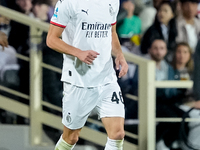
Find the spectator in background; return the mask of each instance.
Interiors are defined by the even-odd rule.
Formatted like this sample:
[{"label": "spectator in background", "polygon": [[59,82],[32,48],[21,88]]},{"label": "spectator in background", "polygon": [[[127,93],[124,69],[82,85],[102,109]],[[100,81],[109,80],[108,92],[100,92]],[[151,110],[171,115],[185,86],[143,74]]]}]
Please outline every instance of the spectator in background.
[{"label": "spectator in background", "polygon": [[[183,104],[179,106],[179,108],[188,113],[189,117],[197,119],[199,119],[200,117],[199,113],[200,107],[200,69],[200,38],[196,47],[194,58],[194,71],[193,75],[194,75],[193,81],[194,83],[193,90],[193,94],[190,94],[190,93],[185,96],[183,100]],[[185,138],[184,142],[185,143],[181,143],[181,149],[188,150],[195,149],[199,149],[200,145],[199,141],[200,135],[199,136],[200,128],[199,123],[195,122],[189,122],[188,124],[189,130],[189,132],[187,136],[186,136],[183,134],[180,135]],[[184,131],[183,131],[180,133],[184,133]],[[189,144],[190,147],[188,147]],[[186,145],[187,142],[187,146]]]},{"label": "spectator in background", "polygon": [[[16,51],[13,47],[9,46],[7,38],[7,35],[3,32],[2,32],[4,28],[1,28],[0,35],[0,83],[8,87],[17,87],[19,86],[19,82],[18,77],[16,72],[18,71],[19,67],[17,64]],[[0,17],[0,24],[7,23],[5,24],[9,23],[9,21],[8,19],[4,17]],[[12,72],[14,71],[15,73]]]},{"label": "spectator in background", "polygon": [[[156,10],[152,5],[152,0],[142,0],[144,1],[138,0],[131,0],[129,1],[133,1],[131,2],[135,4],[135,9],[134,14],[139,16],[139,18],[141,19],[142,25],[141,30],[142,32],[140,33],[144,33],[145,32],[147,28],[151,26],[155,18]],[[117,20],[117,21],[119,25],[123,19],[127,16],[127,11],[122,7],[119,12]],[[120,0],[120,4],[121,4],[125,1],[128,1],[126,0]]]},{"label": "spectator in background", "polygon": [[[24,55],[28,55],[29,53],[29,27],[20,23],[13,21],[10,22],[11,30],[8,39],[10,45],[14,47],[17,51],[19,53]],[[15,0],[16,4],[15,8],[14,6],[14,10],[15,10],[27,15],[33,15],[31,14],[32,4],[32,0]],[[20,34],[20,39],[19,37]]]},{"label": "spectator in background", "polygon": [[[177,89],[169,88],[160,88],[156,89],[156,116],[159,117],[181,117],[184,113],[183,111],[178,108],[175,104],[176,104],[175,98],[177,95]],[[150,58],[156,62],[156,80],[174,80],[174,71],[172,67],[166,62],[164,58],[167,53],[167,47],[165,41],[156,39],[157,40],[154,40],[149,51]],[[157,126],[157,135],[156,133],[157,149],[159,150],[163,149],[170,150],[171,147],[172,149],[172,143],[178,139],[179,135],[179,133],[180,123],[168,123],[164,122],[166,123],[159,123]]]},{"label": "spectator in background", "polygon": [[33,0],[32,5],[33,3],[32,13],[33,11],[34,16],[42,21],[47,21],[47,22],[49,21],[48,14],[48,13],[50,9],[51,2],[48,0]]},{"label": "spectator in background", "polygon": [[[15,48],[17,52],[18,53],[27,56],[29,56],[30,42],[30,31],[29,27],[23,24],[13,21],[11,21],[10,24],[11,28],[10,33],[8,39],[9,44]],[[19,74],[20,80],[20,92],[22,92],[26,94],[29,94],[29,63],[20,59],[18,59],[18,62],[20,66]],[[13,7],[13,9],[22,13],[29,16],[33,16],[32,12],[31,14],[32,4],[32,0],[15,0],[15,7]]]},{"label": "spectator in background", "polygon": [[49,22],[54,13],[55,6],[58,0],[51,0],[51,2],[50,0],[51,4],[48,14],[48,20]]},{"label": "spectator in background", "polygon": [[151,45],[151,46],[148,52],[149,52],[149,55],[150,59],[154,60],[156,63],[156,80],[173,80],[174,78],[174,72],[172,67],[166,62],[164,58],[167,53],[167,47],[165,41],[161,39],[155,39]]},{"label": "spectator in background", "polygon": [[160,6],[158,9],[158,10],[154,23],[145,33],[142,39],[141,46],[141,52],[144,54],[148,53],[148,49],[150,48],[152,42],[156,39],[162,39],[167,43],[167,47],[169,51],[172,51],[176,44],[175,38],[176,38],[177,33],[175,21],[174,16],[175,18],[175,8],[173,4],[169,1],[164,1],[162,2],[161,2]]},{"label": "spectator in background", "polygon": [[[16,71],[20,68],[19,67],[17,64],[16,53],[15,49],[12,48],[14,47],[9,46],[7,39],[7,35],[4,32],[0,31],[0,85],[2,85],[8,88],[11,88],[16,90],[19,85],[19,82],[18,77],[15,71]],[[4,110],[0,109],[0,122],[3,123],[13,123],[14,119],[15,117],[16,119],[16,115],[13,114]],[[0,91],[1,96],[2,95],[7,94],[6,92],[2,91]],[[0,19],[0,23],[2,20],[3,19]]]},{"label": "spectator in background", "polygon": [[177,16],[181,15],[182,11],[181,8],[181,4],[180,0],[175,0],[176,10],[176,14]]},{"label": "spectator in background", "polygon": [[[145,32],[153,23],[154,22],[156,13],[160,5],[163,1],[164,0],[153,0],[153,6],[155,7],[149,6],[148,6],[141,10],[141,13],[140,11],[139,16],[142,21],[142,34],[145,33]],[[177,5],[176,10],[176,14],[178,13],[180,9],[179,8],[179,3],[178,1],[180,0],[171,0],[171,4],[172,2],[176,7]]]},{"label": "spectator in background", "polygon": [[124,38],[130,38],[134,36],[135,35],[140,35],[141,31],[141,22],[140,18],[134,15],[134,11],[135,5],[129,0],[128,1],[124,1],[122,4],[122,7],[127,11],[127,15],[126,18],[123,19],[122,23],[118,26],[117,31],[120,38],[126,37]]},{"label": "spectator in background", "polygon": [[19,79],[18,75],[19,65],[17,64],[16,51],[13,47],[9,46],[6,46],[2,52],[1,47],[0,48],[0,84],[2,84],[4,86],[17,90],[19,87]]},{"label": "spectator in background", "polygon": [[33,0],[16,0],[16,4],[19,6],[18,9],[19,11],[27,15],[29,15],[31,11],[32,5],[31,1]]},{"label": "spectator in background", "polygon": [[[156,40],[155,40],[152,45],[149,51],[149,53],[152,59],[156,61],[156,80],[181,80],[176,77],[178,74],[178,70],[181,75],[181,73],[182,69],[186,68],[188,72],[189,72],[193,70],[191,49],[190,49],[189,45],[185,43],[181,43],[177,45],[176,52],[174,57],[176,64],[177,65],[173,64],[173,67],[174,65],[176,69],[175,73],[174,71],[170,65],[166,65],[167,64],[165,60],[164,61],[164,57],[166,46],[164,46],[164,41]],[[159,117],[181,117],[191,108],[186,106],[189,102],[190,105],[196,106],[200,104],[199,103],[195,103],[191,96],[188,96],[186,92],[190,91],[191,90],[183,89],[176,89],[168,88],[166,89],[157,89],[156,93],[157,93],[156,97],[157,101],[156,106],[156,116]],[[162,150],[160,149],[164,149],[169,150],[174,148],[173,145],[174,142],[182,140],[179,136],[180,129],[181,127],[181,123],[162,123],[162,122],[157,125],[156,131],[157,129],[157,136],[156,134],[157,142],[157,149]],[[184,130],[185,134],[188,134],[189,130],[186,122]],[[181,147],[178,144],[176,148],[177,148]],[[161,69],[158,68],[159,63]],[[165,65],[162,65],[162,63],[165,64]],[[164,68],[168,68],[169,69],[164,69]],[[187,108],[189,109],[184,109]]]},{"label": "spectator in background", "polygon": [[172,63],[172,65],[175,71],[175,78],[179,80],[188,80],[192,79],[193,66],[194,62],[193,64],[192,54],[192,50],[188,44],[184,42],[180,42],[182,43],[177,44],[175,51],[175,53]]},{"label": "spectator in background", "polygon": [[[155,73],[156,71],[156,75],[155,79],[159,81],[160,80],[174,80],[174,71],[172,67],[166,62],[164,58],[167,53],[167,49],[165,41],[161,39],[155,39],[150,47],[148,55],[146,55],[146,58],[149,59],[154,60],[156,63],[156,68]],[[175,95],[176,95],[176,91],[177,90],[168,88],[169,89],[157,89],[156,95],[157,101],[167,101]],[[129,91],[127,92],[134,95],[138,95],[138,71],[139,73],[138,67],[136,67],[134,76],[130,79],[131,87],[128,85],[129,87]],[[126,112],[127,118],[131,118],[131,116],[135,116],[136,115],[131,112],[134,112],[130,110],[133,108],[129,107],[134,102],[130,102],[131,104],[124,105],[128,107]],[[124,93],[122,94],[127,94],[125,93]]]},{"label": "spectator in background", "polygon": [[160,6],[160,4],[161,4],[163,0],[153,0],[153,4],[154,8],[156,8],[158,10]]},{"label": "spectator in background", "polygon": [[[190,80],[193,78],[193,74],[194,64],[192,56],[192,50],[188,44],[184,42],[180,42],[182,43],[178,43],[175,50],[175,54],[172,63],[172,65],[175,71],[175,73],[174,78],[177,80]],[[188,103],[191,98],[190,99],[186,97],[192,97],[192,93],[193,93],[192,89],[186,89],[180,88],[182,89],[177,89],[177,91],[176,100],[173,101],[180,105],[181,104]]]},{"label": "spectator in background", "polygon": [[[167,49],[165,41],[161,39],[155,39],[152,44],[149,50],[149,54],[146,57],[155,61],[156,63],[156,77],[155,77],[157,81],[162,80],[174,80],[174,71],[172,67],[166,62],[164,58],[167,53]],[[156,116],[159,117],[181,117],[184,113],[184,111],[177,107],[176,104],[177,89],[167,88],[158,88],[160,89],[156,89]],[[168,150],[172,147],[172,143],[178,139],[179,135],[180,123],[159,123],[157,126],[157,133],[156,137],[157,147],[158,150],[164,150],[162,149]],[[137,117],[138,108],[137,105],[137,101],[128,101],[130,102],[125,105],[126,118],[130,119],[131,118]],[[137,66],[135,73],[135,74],[132,80],[132,90],[131,92],[137,95],[138,91],[138,68]]]},{"label": "spectator in background", "polygon": [[152,25],[155,19],[155,14],[156,16],[157,10],[153,7],[147,7],[141,11],[139,15],[139,19],[140,18],[142,22],[141,33],[144,34],[148,28]]},{"label": "spectator in background", "polygon": [[8,46],[7,35],[4,33],[0,31],[0,46],[1,44],[3,51],[5,46],[6,48]]},{"label": "spectator in background", "polygon": [[138,12],[138,10],[140,10],[138,14],[139,18],[141,19],[142,23],[141,33],[144,34],[148,28],[152,25],[155,19],[156,11],[157,13],[157,8],[163,0],[144,0],[147,2],[145,6],[144,3],[142,6],[141,2],[142,4],[141,0],[136,0],[135,3],[136,3],[136,7],[135,11]]},{"label": "spectator in background", "polygon": [[181,42],[183,41],[188,43],[192,49],[194,54],[194,52],[197,44],[198,38],[200,34],[200,20],[196,18],[197,12],[197,8],[199,0],[181,0],[181,4],[182,14],[176,19],[177,25],[178,35],[176,39],[177,42]]},{"label": "spectator in background", "polygon": [[0,15],[0,31],[4,32],[7,36],[9,36],[10,28],[10,19],[9,19],[5,17]]}]

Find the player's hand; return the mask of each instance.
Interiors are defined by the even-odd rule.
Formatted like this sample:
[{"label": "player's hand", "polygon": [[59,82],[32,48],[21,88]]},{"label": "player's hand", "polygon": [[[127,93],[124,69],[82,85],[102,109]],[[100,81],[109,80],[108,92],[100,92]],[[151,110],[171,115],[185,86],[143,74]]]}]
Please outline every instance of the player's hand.
[{"label": "player's hand", "polygon": [[120,54],[119,56],[118,54],[115,60],[116,68],[118,70],[119,70],[121,65],[121,70],[120,70],[118,78],[119,77],[120,78],[125,75],[127,74],[128,69],[128,65],[123,55],[124,54]]},{"label": "player's hand", "polygon": [[91,50],[86,50],[88,51],[81,51],[78,55],[77,57],[83,62],[89,65],[93,63],[93,62],[97,57],[97,56],[100,54],[95,51]]},{"label": "player's hand", "polygon": [[4,33],[0,31],[0,44],[3,48],[4,51],[4,47],[8,47],[7,35]]}]

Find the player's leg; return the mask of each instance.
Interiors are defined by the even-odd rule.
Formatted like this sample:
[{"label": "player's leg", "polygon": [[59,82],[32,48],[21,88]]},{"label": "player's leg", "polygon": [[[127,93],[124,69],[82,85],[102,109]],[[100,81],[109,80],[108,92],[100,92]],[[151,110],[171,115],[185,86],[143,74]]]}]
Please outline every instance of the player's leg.
[{"label": "player's leg", "polygon": [[64,126],[64,128],[62,138],[68,143],[72,145],[74,145],[78,140],[81,129],[72,130]]},{"label": "player's leg", "polygon": [[63,133],[60,138],[55,147],[55,150],[72,150],[75,145],[76,142],[78,141],[79,133],[84,124],[84,120],[80,120],[81,123],[79,125],[77,118],[76,120],[78,114],[77,111],[77,109],[82,109],[78,107],[79,105],[79,101],[80,97],[76,96],[78,95],[77,92],[81,93],[82,89],[78,89],[74,86],[68,83],[64,83],[64,92],[63,90],[64,95],[62,100],[63,112],[62,118],[62,122],[64,126]]},{"label": "player's leg", "polygon": [[122,150],[123,148],[123,140],[125,135],[124,128],[124,118],[118,117],[104,117],[106,118],[102,118],[102,123],[104,124],[106,131],[108,135],[108,137],[106,145],[105,150]]},{"label": "player's leg", "polygon": [[102,100],[98,103],[97,108],[99,115],[104,125],[108,135],[108,140],[106,144],[105,150],[122,150],[123,145],[124,131],[124,118],[125,114],[124,109],[124,104],[121,92],[119,85],[115,82],[104,86],[100,91],[102,91],[100,98]]},{"label": "player's leg", "polygon": [[55,150],[72,150],[75,144],[78,140],[81,129],[84,125],[90,113],[96,105],[98,101],[97,100],[99,96],[98,97],[97,89],[89,89],[85,88],[77,87],[68,83],[64,83],[64,96],[62,101],[63,103],[63,109],[62,122],[64,126],[63,134],[62,135],[56,146]]},{"label": "player's leg", "polygon": [[81,129],[72,130],[64,126],[63,133],[60,138],[56,145],[55,150],[72,150],[77,142],[79,138],[79,134],[81,130]]}]

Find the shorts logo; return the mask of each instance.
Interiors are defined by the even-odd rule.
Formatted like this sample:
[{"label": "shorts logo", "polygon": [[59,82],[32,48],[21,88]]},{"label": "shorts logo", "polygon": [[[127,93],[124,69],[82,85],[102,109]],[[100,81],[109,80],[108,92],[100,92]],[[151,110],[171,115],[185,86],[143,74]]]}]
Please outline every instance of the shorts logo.
[{"label": "shorts logo", "polygon": [[111,16],[115,15],[114,14],[114,11],[112,6],[113,5],[109,4],[109,11]]},{"label": "shorts logo", "polygon": [[72,120],[69,112],[68,115],[66,117],[67,122],[70,123],[71,123],[71,119]]}]

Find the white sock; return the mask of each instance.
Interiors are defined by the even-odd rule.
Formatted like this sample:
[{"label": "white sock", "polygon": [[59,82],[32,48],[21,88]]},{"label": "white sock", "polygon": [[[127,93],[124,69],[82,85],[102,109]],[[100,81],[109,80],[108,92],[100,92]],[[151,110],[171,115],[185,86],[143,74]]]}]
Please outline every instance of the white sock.
[{"label": "white sock", "polygon": [[69,144],[63,140],[62,135],[61,136],[55,147],[55,150],[73,150],[73,149],[75,145],[76,144],[72,145]]},{"label": "white sock", "polygon": [[104,150],[123,150],[123,141],[125,140],[114,140],[107,138],[107,141],[106,146]]}]

